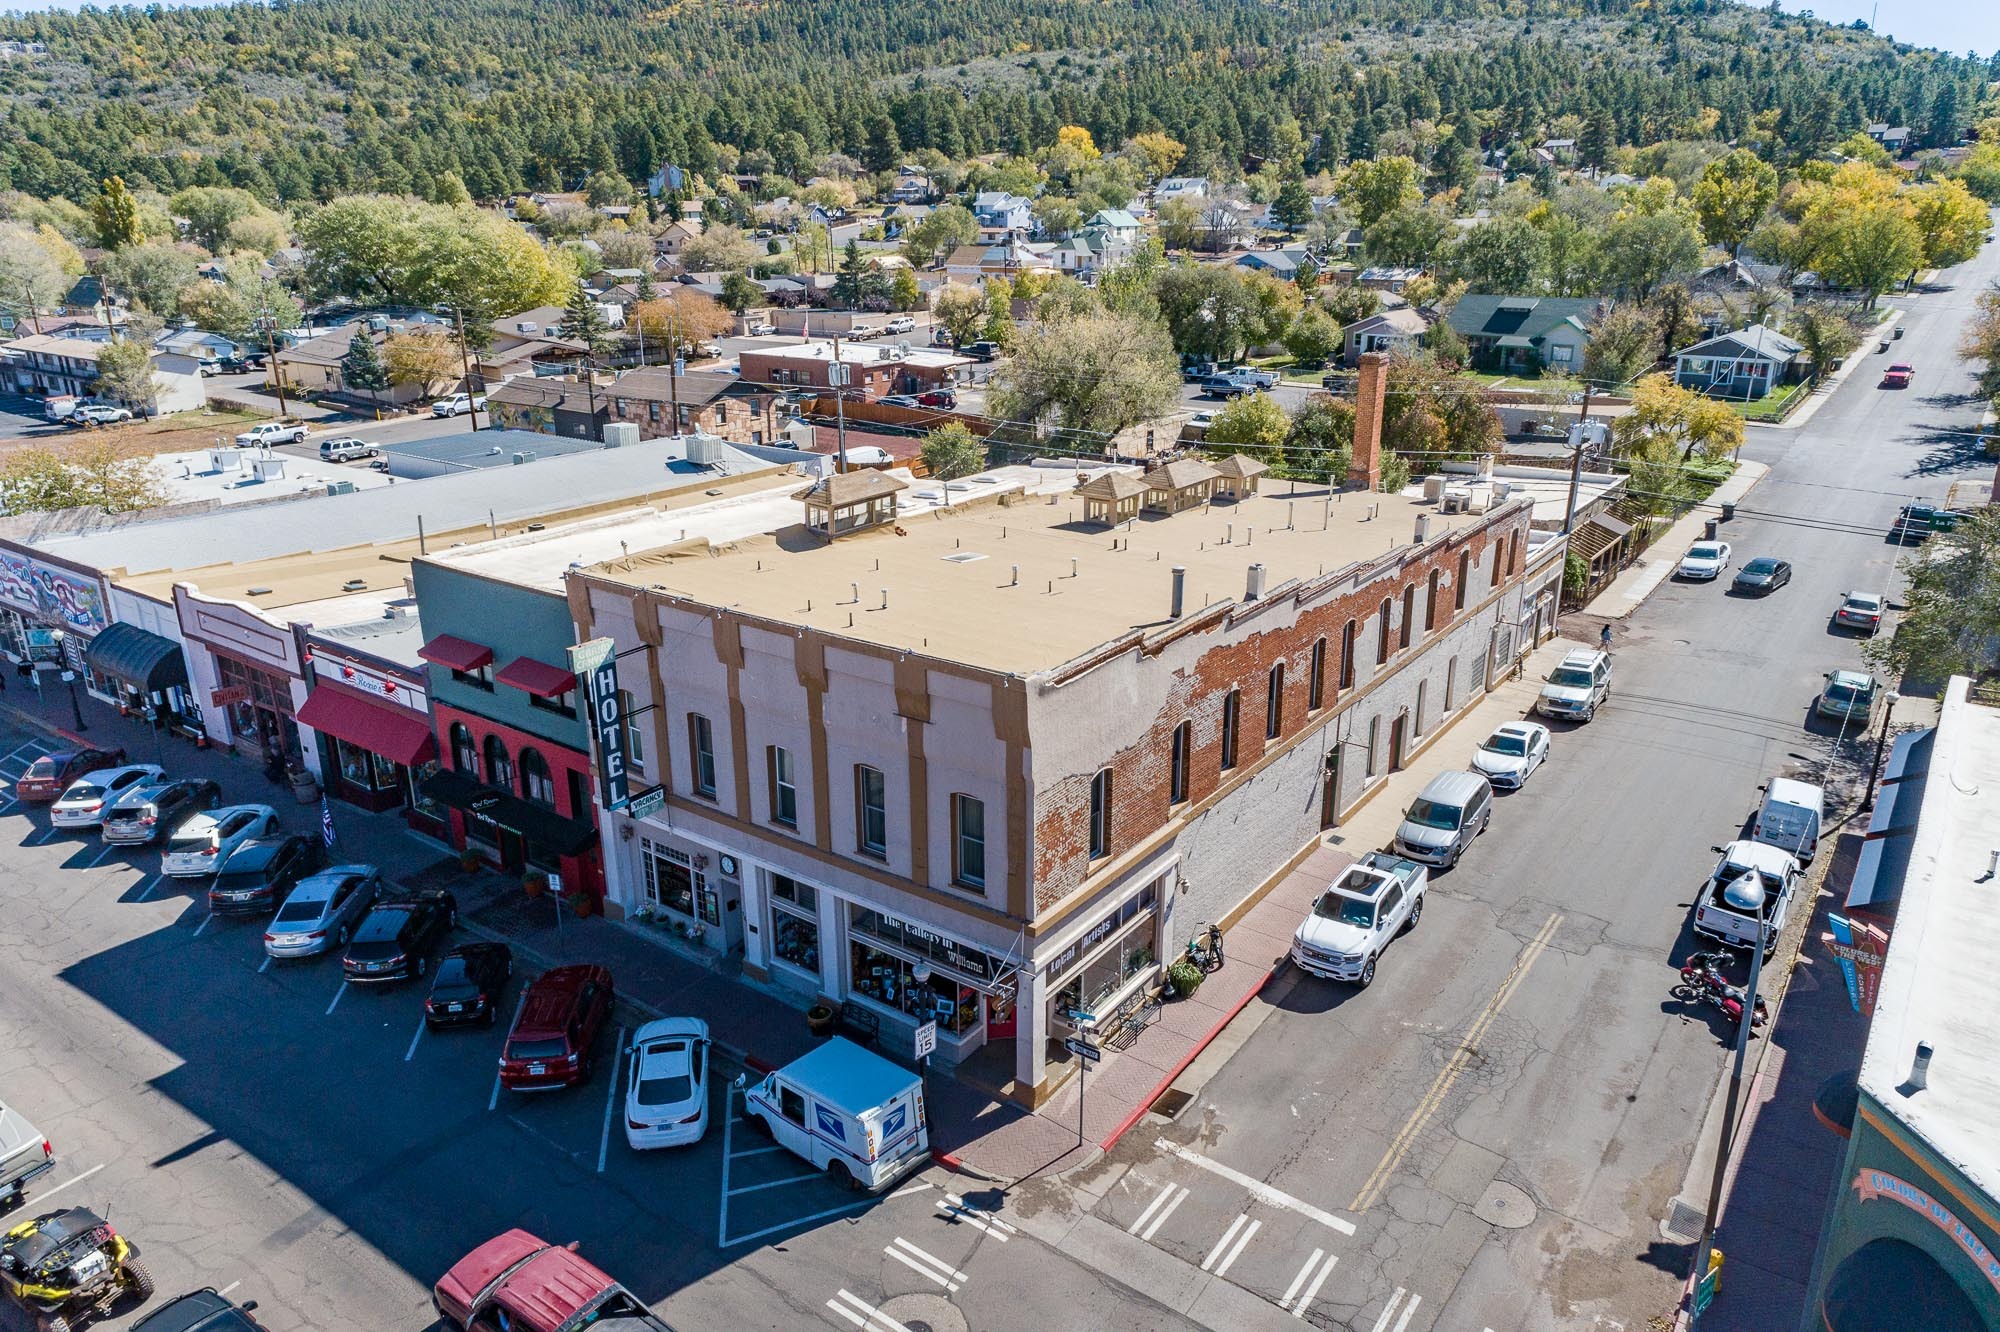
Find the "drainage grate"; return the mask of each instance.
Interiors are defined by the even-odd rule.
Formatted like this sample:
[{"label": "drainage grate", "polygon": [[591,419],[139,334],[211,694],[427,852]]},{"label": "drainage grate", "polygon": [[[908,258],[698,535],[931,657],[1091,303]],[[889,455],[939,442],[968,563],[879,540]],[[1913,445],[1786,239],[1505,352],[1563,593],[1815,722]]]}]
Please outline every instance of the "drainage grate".
[{"label": "drainage grate", "polygon": [[1705,1214],[1703,1210],[1678,1197],[1673,1202],[1672,1209],[1662,1228],[1663,1235],[1679,1242],[1692,1244],[1700,1239]]},{"label": "drainage grate", "polygon": [[1149,1108],[1151,1112],[1169,1120],[1174,1119],[1194,1098],[1192,1093],[1176,1088],[1169,1088],[1153,1101]]}]

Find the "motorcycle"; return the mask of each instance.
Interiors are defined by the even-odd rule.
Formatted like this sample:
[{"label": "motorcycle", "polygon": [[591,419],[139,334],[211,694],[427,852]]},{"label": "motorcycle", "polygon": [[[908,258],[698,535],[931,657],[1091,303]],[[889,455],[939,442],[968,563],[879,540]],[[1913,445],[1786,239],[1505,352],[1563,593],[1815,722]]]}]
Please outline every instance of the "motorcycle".
[{"label": "motorcycle", "polygon": [[[1681,982],[1673,988],[1674,997],[1686,1002],[1703,1001],[1717,1007],[1734,1023],[1741,1023],[1745,993],[1744,987],[1730,984],[1723,974],[1722,965],[1731,958],[1725,951],[1692,954],[1680,968]],[[1755,1002],[1751,1031],[1768,1023],[1768,1008],[1761,994]]]}]

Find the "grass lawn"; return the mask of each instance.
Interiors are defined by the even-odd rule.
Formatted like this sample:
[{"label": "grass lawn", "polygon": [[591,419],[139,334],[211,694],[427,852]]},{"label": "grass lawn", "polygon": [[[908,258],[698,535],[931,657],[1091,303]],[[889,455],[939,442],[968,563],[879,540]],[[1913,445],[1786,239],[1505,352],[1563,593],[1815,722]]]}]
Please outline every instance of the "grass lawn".
[{"label": "grass lawn", "polygon": [[1331,362],[1312,369],[1297,368],[1290,355],[1281,355],[1249,359],[1246,364],[1256,368],[1278,371],[1284,382],[1318,387],[1321,377],[1333,366]]},{"label": "grass lawn", "polygon": [[1803,382],[1783,386],[1761,399],[1751,402],[1731,402],[1730,406],[1747,421],[1765,422],[1778,420],[1793,399],[1807,386]]},{"label": "grass lawn", "polygon": [[143,423],[139,428],[140,433],[151,434],[200,428],[244,425],[269,419],[268,413],[237,410],[221,410],[203,409],[178,413],[164,417],[155,417]]}]

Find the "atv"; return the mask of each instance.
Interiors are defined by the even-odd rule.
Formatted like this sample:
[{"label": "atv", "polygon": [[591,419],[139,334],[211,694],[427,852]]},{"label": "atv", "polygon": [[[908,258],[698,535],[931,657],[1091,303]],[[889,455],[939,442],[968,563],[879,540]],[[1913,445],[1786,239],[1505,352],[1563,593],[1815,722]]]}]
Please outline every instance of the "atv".
[{"label": "atv", "polygon": [[137,1257],[137,1249],[94,1212],[80,1207],[46,1214],[8,1229],[0,1240],[0,1281],[17,1302],[37,1315],[39,1332],[71,1332],[93,1314],[108,1315],[118,1300],[129,1291],[142,1301],[154,1293],[154,1279]]}]

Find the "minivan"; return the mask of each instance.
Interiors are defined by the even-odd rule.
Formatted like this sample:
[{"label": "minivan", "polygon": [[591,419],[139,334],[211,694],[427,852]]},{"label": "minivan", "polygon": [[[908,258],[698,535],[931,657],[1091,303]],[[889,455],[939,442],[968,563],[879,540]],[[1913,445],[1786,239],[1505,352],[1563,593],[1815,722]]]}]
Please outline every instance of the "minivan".
[{"label": "minivan", "polygon": [[1401,855],[1424,864],[1448,868],[1455,865],[1470,844],[1490,824],[1492,788],[1485,776],[1467,770],[1438,775],[1426,786],[1407,811],[1394,837],[1394,849]]},{"label": "minivan", "polygon": [[745,1111],[750,1124],[846,1187],[879,1191],[930,1158],[922,1081],[918,1075],[841,1037],[832,1037],[811,1052],[772,1073],[745,1091]]},{"label": "minivan", "polygon": [[1758,842],[1791,851],[1801,866],[1810,865],[1815,857],[1823,819],[1824,793],[1820,786],[1788,778],[1773,778],[1764,789],[1764,796],[1753,830],[1753,838]]}]

